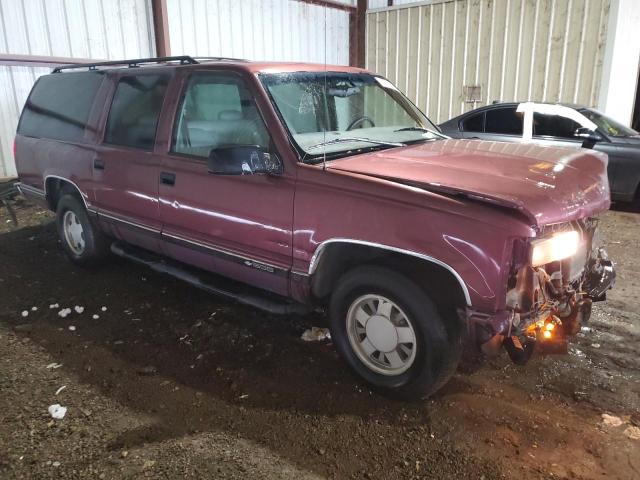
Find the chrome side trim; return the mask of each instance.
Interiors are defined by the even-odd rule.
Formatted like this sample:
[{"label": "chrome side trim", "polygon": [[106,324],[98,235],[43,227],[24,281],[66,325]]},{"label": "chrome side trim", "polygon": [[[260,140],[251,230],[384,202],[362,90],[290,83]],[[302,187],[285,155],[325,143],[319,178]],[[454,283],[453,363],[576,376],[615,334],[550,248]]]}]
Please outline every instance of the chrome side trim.
[{"label": "chrome side trim", "polygon": [[318,265],[321,256],[326,246],[332,243],[347,243],[360,245],[387,250],[393,252],[413,256],[431,262],[444,268],[450,272],[456,279],[462,288],[467,306],[472,306],[469,291],[464,281],[457,271],[447,264],[431,256],[417,252],[377,243],[365,241],[346,238],[333,238],[321,242],[316,249],[311,259],[308,275],[313,275]]},{"label": "chrome side trim", "polygon": [[42,190],[32,186],[19,182],[15,185],[18,192],[26,196],[30,195],[37,196],[43,198],[45,197],[45,192]]},{"label": "chrome side trim", "polygon": [[46,198],[47,194],[46,188],[47,184],[47,180],[50,178],[54,178],[65,181],[73,185],[79,192],[84,204],[86,209],[89,210],[89,205],[87,201],[88,195],[83,192],[76,183],[64,177],[59,176],[55,175],[48,175],[44,178],[45,196]]},{"label": "chrome side trim", "polygon": [[111,214],[106,213],[101,210],[97,212],[99,218],[104,217],[110,220],[123,223],[131,226],[149,231],[153,233],[159,234],[161,230],[135,222],[118,217]]},{"label": "chrome side trim", "polygon": [[288,269],[251,258],[240,255],[227,250],[215,247],[214,246],[171,234],[162,231],[162,236],[208,250],[214,252],[227,256],[233,257],[242,262],[247,266],[263,266],[273,270],[274,271],[288,271]]}]

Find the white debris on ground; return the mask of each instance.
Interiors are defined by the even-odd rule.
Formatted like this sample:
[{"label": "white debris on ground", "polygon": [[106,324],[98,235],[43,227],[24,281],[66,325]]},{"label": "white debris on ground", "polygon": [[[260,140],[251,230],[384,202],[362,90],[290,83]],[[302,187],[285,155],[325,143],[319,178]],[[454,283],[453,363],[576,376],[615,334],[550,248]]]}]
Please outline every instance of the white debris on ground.
[{"label": "white debris on ground", "polygon": [[617,427],[621,426],[624,422],[620,417],[615,416],[604,413],[603,412],[602,417],[602,418],[604,426],[611,427]]},{"label": "white debris on ground", "polygon": [[46,366],[46,369],[57,369],[63,366],[61,365],[63,364],[55,363],[51,363]]},{"label": "white debris on ground", "polygon": [[62,317],[60,318],[66,318],[70,313],[71,315],[72,311],[70,308],[64,308],[58,312],[58,316]]},{"label": "white debris on ground", "polygon": [[640,440],[640,428],[639,428],[635,426],[630,426],[625,429],[623,433],[629,438],[635,440]]},{"label": "white debris on ground", "polygon": [[55,309],[59,308],[59,304],[57,303],[53,304],[51,304],[49,305],[49,309]]},{"label": "white debris on ground", "polygon": [[56,390],[55,394],[56,396],[65,389],[66,389],[66,385],[62,386]]},{"label": "white debris on ground", "polygon": [[34,306],[30,309],[35,312],[36,311],[38,311],[38,307],[36,306]]},{"label": "white debris on ground", "polygon": [[77,328],[73,325],[71,325],[67,328],[71,331],[75,331],[76,329]]},{"label": "white debris on ground", "polygon": [[101,317],[97,314],[95,314],[91,317],[95,320],[96,320],[100,318]]},{"label": "white debris on ground", "polygon": [[21,312],[22,317],[27,317],[29,314],[30,313],[26,310],[25,310]]},{"label": "white debris on ground", "polygon": [[312,327],[311,329],[307,329],[302,335],[301,338],[303,341],[312,342],[317,341],[330,340],[331,336],[328,328]]},{"label": "white debris on ground", "polygon": [[[616,428],[623,425],[627,422],[622,418],[604,413],[603,412],[602,417],[604,426]],[[623,434],[629,438],[633,440],[640,440],[640,429],[638,426],[630,425],[624,429]]]},{"label": "white debris on ground", "polygon": [[106,306],[102,306],[101,309],[102,312],[106,312],[107,311],[107,307]]},{"label": "white debris on ground", "polygon": [[48,411],[52,418],[57,419],[63,419],[66,414],[67,410],[67,408],[62,406],[59,404],[53,404],[48,407]]},{"label": "white debris on ground", "polygon": [[84,311],[84,307],[82,306],[77,306],[77,304],[74,308],[75,312],[79,314],[82,314]]}]

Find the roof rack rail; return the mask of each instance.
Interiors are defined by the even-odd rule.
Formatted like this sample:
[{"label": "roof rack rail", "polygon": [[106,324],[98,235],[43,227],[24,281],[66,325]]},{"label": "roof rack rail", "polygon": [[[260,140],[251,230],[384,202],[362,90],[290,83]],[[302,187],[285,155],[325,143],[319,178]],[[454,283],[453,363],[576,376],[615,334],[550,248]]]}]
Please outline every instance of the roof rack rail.
[{"label": "roof rack rail", "polygon": [[226,57],[206,56],[198,56],[192,58],[197,61],[200,60],[224,61],[249,62],[249,60],[248,59],[244,59],[231,57]]},{"label": "roof rack rail", "polygon": [[190,56],[169,56],[165,57],[155,57],[138,59],[124,60],[108,61],[92,63],[88,63],[72,64],[59,66],[53,69],[52,73],[59,73],[63,70],[82,68],[87,68],[90,70],[96,70],[97,67],[108,66],[126,65],[130,68],[138,67],[143,64],[156,63],[162,63],[174,61],[179,61],[181,65],[192,64],[198,64],[199,62]]}]

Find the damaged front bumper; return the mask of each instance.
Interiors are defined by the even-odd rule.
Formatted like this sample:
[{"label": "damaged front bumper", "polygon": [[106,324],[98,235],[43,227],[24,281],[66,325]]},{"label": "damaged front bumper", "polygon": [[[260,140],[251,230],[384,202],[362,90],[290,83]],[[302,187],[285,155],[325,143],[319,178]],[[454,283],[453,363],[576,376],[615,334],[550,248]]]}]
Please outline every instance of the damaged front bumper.
[{"label": "damaged front bumper", "polygon": [[507,296],[507,308],[503,311],[488,315],[472,311],[467,312],[467,317],[474,330],[476,339],[484,354],[495,355],[504,347],[515,364],[525,364],[535,351],[544,354],[566,354],[568,337],[575,335],[590,319],[592,303],[605,300],[607,291],[614,286],[616,274],[614,265],[603,248],[592,249],[585,266],[576,273],[575,258],[539,267],[524,265],[517,271]]}]

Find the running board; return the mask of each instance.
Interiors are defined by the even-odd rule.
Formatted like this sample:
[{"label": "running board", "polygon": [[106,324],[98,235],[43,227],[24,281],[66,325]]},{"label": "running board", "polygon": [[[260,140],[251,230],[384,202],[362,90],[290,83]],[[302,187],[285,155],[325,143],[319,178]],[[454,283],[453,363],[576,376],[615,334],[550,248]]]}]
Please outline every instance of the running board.
[{"label": "running board", "polygon": [[193,268],[143,249],[121,242],[114,242],[111,246],[112,253],[118,256],[146,266],[159,273],[166,274],[183,281],[212,294],[277,315],[300,314],[308,314],[312,308],[299,303],[292,302],[287,299],[235,281],[199,269]]}]

